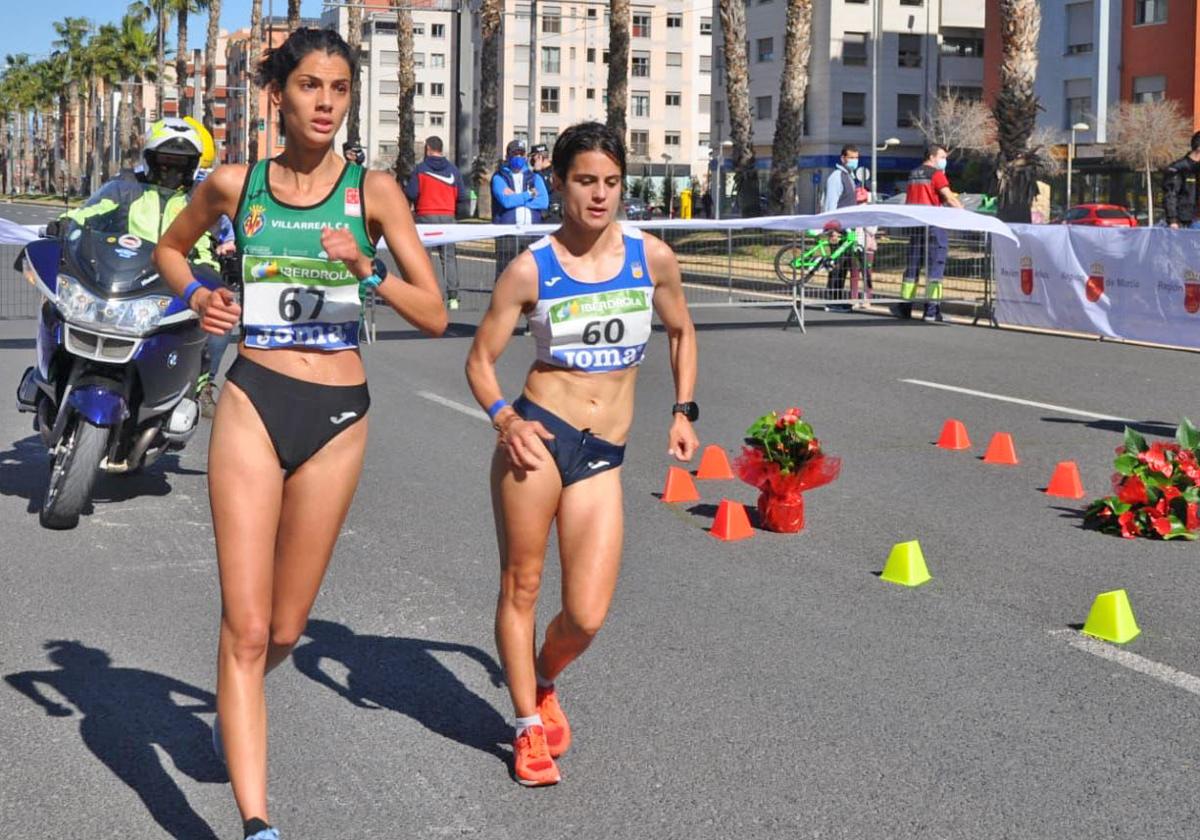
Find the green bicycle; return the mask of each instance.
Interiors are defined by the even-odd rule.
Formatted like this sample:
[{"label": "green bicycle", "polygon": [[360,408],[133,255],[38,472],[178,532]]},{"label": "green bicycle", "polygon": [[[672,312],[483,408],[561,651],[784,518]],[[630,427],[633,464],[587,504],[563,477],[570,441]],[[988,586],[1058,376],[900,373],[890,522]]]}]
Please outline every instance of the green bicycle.
[{"label": "green bicycle", "polygon": [[779,280],[788,285],[807,285],[813,276],[821,271],[832,271],[844,258],[861,259],[862,252],[859,247],[859,236],[856,229],[845,230],[808,230],[807,235],[815,238],[815,243],[808,247],[795,244],[783,246],[774,257],[774,267]]}]

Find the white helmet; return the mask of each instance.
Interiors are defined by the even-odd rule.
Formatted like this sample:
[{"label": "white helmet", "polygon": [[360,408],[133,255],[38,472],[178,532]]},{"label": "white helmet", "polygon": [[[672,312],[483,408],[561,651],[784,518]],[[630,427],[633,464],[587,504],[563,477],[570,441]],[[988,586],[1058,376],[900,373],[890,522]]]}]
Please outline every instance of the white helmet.
[{"label": "white helmet", "polygon": [[183,119],[168,117],[157,121],[149,127],[142,150],[142,159],[147,180],[168,189],[189,188],[205,151],[203,139],[193,126]]}]

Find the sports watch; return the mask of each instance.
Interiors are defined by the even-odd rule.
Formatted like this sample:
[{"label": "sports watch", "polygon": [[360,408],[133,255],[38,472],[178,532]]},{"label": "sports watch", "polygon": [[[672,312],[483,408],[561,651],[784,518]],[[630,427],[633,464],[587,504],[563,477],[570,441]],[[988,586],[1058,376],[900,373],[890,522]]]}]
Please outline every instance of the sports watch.
[{"label": "sports watch", "polygon": [[372,274],[361,279],[360,283],[374,289],[388,276],[388,270],[386,265],[380,258],[375,258],[372,263]]},{"label": "sports watch", "polygon": [[683,414],[688,421],[692,422],[697,422],[699,415],[699,408],[697,403],[693,401],[676,403],[672,407],[672,414]]}]

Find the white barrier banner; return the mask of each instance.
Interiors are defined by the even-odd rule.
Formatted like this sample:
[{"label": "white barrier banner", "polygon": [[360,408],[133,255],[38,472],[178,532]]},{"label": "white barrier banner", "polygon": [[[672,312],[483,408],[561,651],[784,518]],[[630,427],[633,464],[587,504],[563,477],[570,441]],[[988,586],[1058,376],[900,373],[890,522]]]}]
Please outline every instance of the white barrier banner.
[{"label": "white barrier banner", "polygon": [[1200,348],[1200,233],[1162,228],[1117,229],[1066,225],[1045,226],[1015,225],[1019,244],[995,241],[996,315],[999,322],[1016,325],[1063,329],[1125,339]]}]

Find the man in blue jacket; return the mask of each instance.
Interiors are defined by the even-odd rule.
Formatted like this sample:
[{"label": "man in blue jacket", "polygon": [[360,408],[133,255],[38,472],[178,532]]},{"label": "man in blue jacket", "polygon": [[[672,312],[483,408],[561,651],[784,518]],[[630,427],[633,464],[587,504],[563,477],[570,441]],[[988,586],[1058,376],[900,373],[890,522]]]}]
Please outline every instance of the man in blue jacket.
[{"label": "man in blue jacket", "polygon": [[[506,147],[506,158],[492,178],[493,224],[531,225],[541,223],[542,213],[549,205],[549,192],[544,179],[530,168],[526,154],[525,140],[515,139]],[[496,279],[518,253],[518,239],[515,235],[496,238]]]}]

